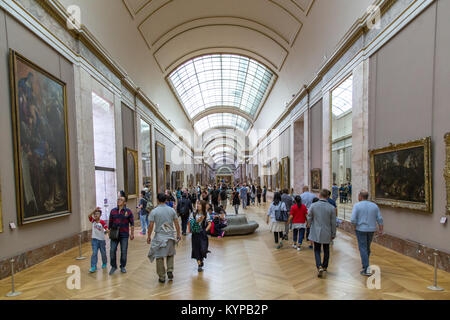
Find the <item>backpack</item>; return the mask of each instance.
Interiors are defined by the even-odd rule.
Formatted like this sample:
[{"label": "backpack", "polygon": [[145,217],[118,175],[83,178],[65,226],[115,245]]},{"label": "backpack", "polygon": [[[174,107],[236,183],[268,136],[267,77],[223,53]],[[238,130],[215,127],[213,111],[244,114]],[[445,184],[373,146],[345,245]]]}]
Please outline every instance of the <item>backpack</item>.
[{"label": "backpack", "polygon": [[189,212],[188,200],[184,199],[182,199],[180,205],[181,203],[180,210],[180,215],[185,217],[186,216],[190,213]]},{"label": "backpack", "polygon": [[148,205],[148,200],[144,198],[142,199],[143,201],[143,208],[142,208],[146,213],[150,213],[150,209]]}]

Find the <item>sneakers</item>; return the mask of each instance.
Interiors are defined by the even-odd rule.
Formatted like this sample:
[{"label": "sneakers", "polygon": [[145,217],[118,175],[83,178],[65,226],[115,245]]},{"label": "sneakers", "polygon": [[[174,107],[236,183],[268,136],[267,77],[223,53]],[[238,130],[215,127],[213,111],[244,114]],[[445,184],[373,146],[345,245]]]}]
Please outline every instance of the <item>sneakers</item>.
[{"label": "sneakers", "polygon": [[280,249],[283,247],[282,241],[280,241],[279,245],[275,248]]},{"label": "sneakers", "polygon": [[369,277],[372,276],[372,272],[371,274],[368,270],[362,270],[360,273],[361,275]]},{"label": "sneakers", "polygon": [[203,272],[203,269],[200,265],[198,268],[198,272]]},{"label": "sneakers", "polygon": [[324,270],[321,266],[318,271],[318,277],[321,278],[322,278]]},{"label": "sneakers", "polygon": [[112,267],[109,273],[109,275],[113,275],[117,269],[116,267]]},{"label": "sneakers", "polygon": [[102,269],[106,269],[107,268],[107,264],[102,264]]},{"label": "sneakers", "polygon": [[294,244],[293,243],[292,248],[296,249],[298,247],[296,246],[298,245]]},{"label": "sneakers", "polygon": [[310,244],[309,249],[313,249],[313,246],[311,245]]},{"label": "sneakers", "polygon": [[174,277],[172,272],[167,272],[167,276],[169,281],[173,281],[173,279]]},{"label": "sneakers", "polygon": [[297,249],[297,251],[301,251],[301,246],[298,246]]},{"label": "sneakers", "polygon": [[160,279],[158,280],[160,284],[161,282],[162,284],[165,283],[165,279]]},{"label": "sneakers", "polygon": [[91,273],[93,273],[97,271],[97,268],[95,267],[91,267],[89,271]]},{"label": "sneakers", "polygon": [[125,267],[121,267],[121,272],[123,273],[127,273],[126,268]]}]

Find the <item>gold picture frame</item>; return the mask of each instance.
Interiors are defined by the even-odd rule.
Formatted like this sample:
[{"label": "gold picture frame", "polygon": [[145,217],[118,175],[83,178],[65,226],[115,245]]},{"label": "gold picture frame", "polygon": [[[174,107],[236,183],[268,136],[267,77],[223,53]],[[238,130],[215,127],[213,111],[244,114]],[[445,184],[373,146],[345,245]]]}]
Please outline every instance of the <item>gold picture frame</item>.
[{"label": "gold picture frame", "polygon": [[[66,216],[72,214],[68,117],[66,83],[57,78],[15,51],[10,49],[9,53],[12,113],[16,200],[17,208],[18,224],[23,225]],[[47,180],[45,184],[41,183],[44,176]],[[45,122],[45,126],[40,125]]]},{"label": "gold picture frame", "polygon": [[159,142],[156,142],[155,148],[156,164],[156,187],[157,193],[163,193],[165,192],[166,182],[166,166],[165,149],[165,145]]},{"label": "gold picture frame", "polygon": [[282,159],[282,180],[281,185],[282,183],[282,189],[287,189],[289,193],[290,191],[290,158],[287,156]]},{"label": "gold picture frame", "polygon": [[450,216],[450,132],[446,134],[444,138],[446,147],[446,162],[444,172],[444,177],[446,184],[446,193],[447,197],[446,214]]},{"label": "gold picture frame", "polygon": [[322,173],[320,168],[316,168],[311,170],[311,191],[314,192],[320,192],[320,191],[322,188]]},{"label": "gold picture frame", "polygon": [[[396,208],[403,208],[432,213],[432,182],[431,149],[431,137],[427,137],[419,140],[394,145],[392,144],[386,147],[369,151],[370,159],[370,170],[371,198],[375,203]],[[410,197],[410,199],[405,199],[405,197]],[[418,178],[413,181],[413,178]]]},{"label": "gold picture frame", "polygon": [[125,192],[129,200],[130,199],[134,199],[138,197],[139,191],[138,163],[138,151],[129,148],[125,148]]}]

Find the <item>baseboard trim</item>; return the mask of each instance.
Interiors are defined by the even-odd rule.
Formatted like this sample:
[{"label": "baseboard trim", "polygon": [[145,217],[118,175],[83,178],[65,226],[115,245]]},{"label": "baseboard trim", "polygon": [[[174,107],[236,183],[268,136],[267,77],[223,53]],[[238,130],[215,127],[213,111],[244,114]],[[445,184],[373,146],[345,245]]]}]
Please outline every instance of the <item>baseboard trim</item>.
[{"label": "baseboard trim", "polygon": [[4,259],[0,261],[0,280],[11,276],[11,269],[10,260],[15,259],[14,267],[15,273],[22,271],[30,267],[40,263],[48,259],[71,249],[79,245],[79,238],[81,233],[83,243],[87,242],[91,240],[91,231],[83,231],[85,232],[78,233],[71,236],[54,242],[39,248],[29,250],[18,255]]},{"label": "baseboard trim", "polygon": [[[434,266],[434,259],[433,254],[435,249],[427,247],[421,244],[406,240],[387,234],[383,234],[382,236],[374,237],[373,242],[404,255],[415,259],[426,264]],[[450,254],[442,251],[438,251],[437,264],[439,269],[450,272]],[[339,226],[340,229],[354,235],[355,232],[351,223],[347,221],[342,221]]]}]

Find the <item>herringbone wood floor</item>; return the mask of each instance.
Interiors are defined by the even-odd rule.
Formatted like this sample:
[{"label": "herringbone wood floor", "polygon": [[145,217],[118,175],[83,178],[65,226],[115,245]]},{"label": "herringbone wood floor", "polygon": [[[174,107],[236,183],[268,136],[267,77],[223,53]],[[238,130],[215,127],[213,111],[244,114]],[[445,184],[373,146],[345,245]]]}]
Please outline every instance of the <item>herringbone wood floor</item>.
[{"label": "herringbone wood floor", "polygon": [[[433,292],[426,289],[432,283],[433,271],[432,267],[375,244],[373,246],[371,263],[381,267],[381,290],[369,290],[366,286],[366,278],[359,275],[361,267],[355,238],[347,233],[339,232],[332,249],[329,273],[322,279],[317,278],[315,269],[313,251],[306,247],[300,253],[288,246],[280,250],[275,249],[273,238],[265,222],[266,208],[252,208],[246,210],[249,220],[255,220],[261,225],[256,233],[250,236],[220,239],[210,239],[210,248],[212,252],[205,263],[204,273],[198,274],[195,261],[190,259],[190,235],[179,244],[175,261],[174,283],[158,284],[155,263],[151,264],[146,257],[149,249],[144,237],[137,232],[135,240],[130,241],[128,259],[127,274],[117,273],[110,277],[106,271],[89,274],[91,248],[89,243],[83,246],[83,253],[88,259],[81,261],[73,259],[78,256],[78,249],[74,249],[21,272],[16,275],[16,290],[24,293],[15,299],[222,299],[226,300],[257,299],[450,299],[450,274],[439,270],[439,285],[444,288],[445,292]],[[66,288],[66,281],[69,276],[65,271],[69,265],[78,265],[81,269],[81,290],[70,290]],[[0,299],[10,299],[4,296],[10,289],[10,279],[0,280]]]}]

